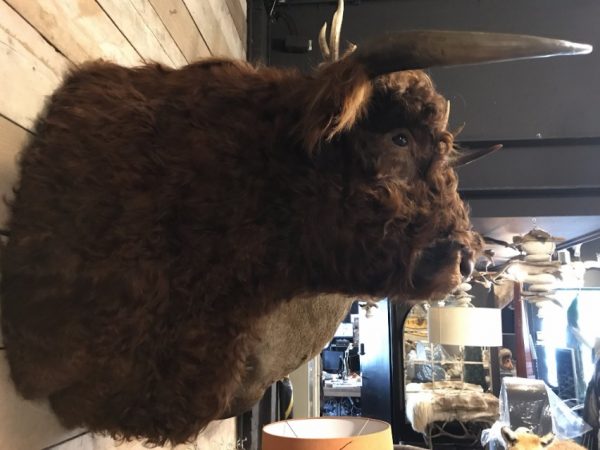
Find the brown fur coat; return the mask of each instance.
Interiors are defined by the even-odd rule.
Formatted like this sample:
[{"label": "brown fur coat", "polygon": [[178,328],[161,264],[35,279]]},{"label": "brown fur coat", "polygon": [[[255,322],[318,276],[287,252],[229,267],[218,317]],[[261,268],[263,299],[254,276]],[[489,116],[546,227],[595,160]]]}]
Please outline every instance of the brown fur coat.
[{"label": "brown fur coat", "polygon": [[422,72],[401,72],[370,81],[363,68],[342,63],[323,67],[312,76],[225,60],[206,60],[175,71],[156,65],[128,69],[105,62],[88,63],[74,71],[51,97],[20,160],[20,178],[10,220],[11,237],[2,254],[2,326],[13,380],[24,398],[47,397],[65,426],[84,426],[125,438],[143,438],[153,443],[178,443],[190,439],[211,420],[237,413],[242,381],[254,363],[247,358],[260,338],[254,325],[280,304],[296,297],[323,294],[365,295],[401,299],[441,296],[460,281],[460,257],[469,257],[482,246],[479,237],[472,232],[465,208],[456,191],[457,179],[447,160],[452,154],[452,136],[445,129],[445,102]]}]

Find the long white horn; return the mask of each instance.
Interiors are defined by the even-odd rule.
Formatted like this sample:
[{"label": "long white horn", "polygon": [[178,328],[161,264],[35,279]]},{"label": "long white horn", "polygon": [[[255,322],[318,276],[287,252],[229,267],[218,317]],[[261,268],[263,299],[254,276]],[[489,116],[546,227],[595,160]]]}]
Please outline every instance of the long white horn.
[{"label": "long white horn", "polygon": [[351,56],[358,62],[366,66],[372,77],[397,71],[455,65],[476,64],[553,56],[589,54],[592,50],[591,45],[535,36],[480,32],[424,30],[388,33],[361,47]]},{"label": "long white horn", "polygon": [[343,19],[344,11],[344,0],[338,0],[338,6],[336,11],[333,16],[331,29],[330,40],[330,46],[332,57],[332,61],[337,61],[339,58],[340,51],[339,47],[340,43],[340,38]]},{"label": "long white horn", "polygon": [[331,56],[330,50],[327,41],[327,22],[325,22],[320,30],[319,35],[319,45],[323,59],[327,61],[330,60]]}]

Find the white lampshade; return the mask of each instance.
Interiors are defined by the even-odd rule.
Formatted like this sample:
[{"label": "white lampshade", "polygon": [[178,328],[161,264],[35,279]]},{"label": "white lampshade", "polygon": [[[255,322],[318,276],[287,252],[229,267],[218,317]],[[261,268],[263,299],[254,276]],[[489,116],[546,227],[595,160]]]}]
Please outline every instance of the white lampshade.
[{"label": "white lampshade", "polygon": [[378,420],[360,417],[322,417],[315,418],[288,420],[267,425],[263,428],[262,439],[262,450],[269,450],[393,450],[393,442],[390,424]]},{"label": "white lampshade", "polygon": [[428,314],[428,330],[429,342],[448,345],[477,346],[502,346],[501,310],[496,308],[462,307],[449,307],[430,307]]}]

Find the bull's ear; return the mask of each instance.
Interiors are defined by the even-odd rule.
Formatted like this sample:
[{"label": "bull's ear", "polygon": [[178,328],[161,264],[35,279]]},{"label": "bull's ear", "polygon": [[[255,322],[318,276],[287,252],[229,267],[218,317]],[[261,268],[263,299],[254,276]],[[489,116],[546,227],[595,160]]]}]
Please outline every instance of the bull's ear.
[{"label": "bull's ear", "polygon": [[503,438],[507,444],[512,445],[516,444],[516,443],[518,439],[516,434],[512,431],[510,427],[506,426],[505,426],[501,428],[501,434]]},{"label": "bull's ear", "polygon": [[364,67],[355,63],[345,57],[335,62],[323,65],[310,81],[309,89],[302,92],[302,97],[297,100],[304,104],[303,110],[303,116],[298,124],[302,138],[310,149],[314,149],[321,140],[330,140],[342,132],[349,129],[366,114],[367,107],[373,90],[373,83]]},{"label": "bull's ear", "polygon": [[319,44],[324,61],[316,74],[311,87],[299,100],[305,104],[303,117],[298,124],[300,134],[310,152],[314,152],[321,140],[330,140],[340,133],[351,128],[365,113],[367,102],[370,97],[372,88],[371,79],[364,66],[353,61],[349,62],[347,56],[355,50],[356,46],[352,44],[343,56],[340,50],[340,38],[344,12],[344,0],[338,0],[337,8],[332,19],[329,40],[327,36],[327,22],[323,26],[319,34]]},{"label": "bull's ear", "polygon": [[383,74],[405,70],[469,64],[476,64],[563,55],[589,54],[592,50],[591,45],[535,36],[498,33],[430,30],[409,31],[389,33],[365,45],[359,45],[358,50],[349,56],[358,63],[365,65],[370,75],[375,77]]},{"label": "bull's ear", "polygon": [[547,447],[548,446],[554,441],[555,437],[554,433],[550,432],[540,438],[540,442],[543,447]]}]

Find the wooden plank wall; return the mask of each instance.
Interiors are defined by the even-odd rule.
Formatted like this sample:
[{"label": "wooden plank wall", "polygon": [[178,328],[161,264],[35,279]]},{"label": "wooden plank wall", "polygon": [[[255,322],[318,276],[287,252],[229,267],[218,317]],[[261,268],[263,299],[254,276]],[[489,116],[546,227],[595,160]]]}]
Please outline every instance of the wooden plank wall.
[{"label": "wooden plank wall", "polygon": [[[16,164],[20,150],[33,131],[33,124],[47,97],[59,84],[65,71],[74,65],[90,59],[103,58],[130,66],[153,60],[175,68],[207,56],[224,56],[244,59],[246,54],[246,0],[0,0],[0,197],[9,198],[17,176]],[[33,450],[40,449],[73,450],[102,450],[115,448],[115,443],[109,438],[91,435],[84,430],[64,430],[45,404],[22,401],[15,392],[10,381],[2,345],[0,340],[0,450]],[[235,420],[214,423],[198,440],[196,448],[222,449],[235,447]],[[6,226],[7,212],[4,202],[0,202],[0,230]],[[117,447],[126,450],[143,449],[140,443],[128,443]],[[183,449],[194,448],[194,445],[177,447]]]}]

